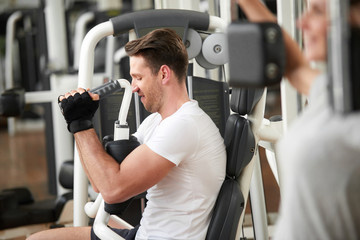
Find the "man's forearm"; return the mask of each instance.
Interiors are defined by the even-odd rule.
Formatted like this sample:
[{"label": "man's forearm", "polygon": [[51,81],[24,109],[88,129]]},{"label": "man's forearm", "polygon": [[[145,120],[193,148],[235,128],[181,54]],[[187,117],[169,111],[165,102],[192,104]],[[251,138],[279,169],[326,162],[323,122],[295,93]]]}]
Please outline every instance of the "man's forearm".
[{"label": "man's forearm", "polygon": [[258,0],[237,0],[238,3],[242,10],[245,14],[250,22],[275,22],[277,21],[275,16],[271,13],[263,3]]},{"label": "man's forearm", "polygon": [[108,165],[118,165],[105,151],[94,129],[93,128],[88,130],[82,131],[74,134],[76,144],[83,167],[86,174],[95,191],[99,193],[101,186],[107,179],[106,175],[109,168]]}]

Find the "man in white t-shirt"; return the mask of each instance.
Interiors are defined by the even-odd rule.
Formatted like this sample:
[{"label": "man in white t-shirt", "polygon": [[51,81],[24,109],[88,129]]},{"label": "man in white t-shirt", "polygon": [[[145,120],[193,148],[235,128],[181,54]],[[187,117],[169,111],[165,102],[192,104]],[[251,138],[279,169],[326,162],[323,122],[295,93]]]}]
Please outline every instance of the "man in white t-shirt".
[{"label": "man in white t-shirt", "polygon": [[[116,230],[118,234],[129,239],[204,239],[210,221],[212,210],[222,183],[225,177],[226,153],[224,143],[219,131],[211,119],[199,107],[197,102],[189,99],[186,87],[186,79],[188,60],[186,49],[181,39],[172,29],[159,29],[151,32],[143,37],[128,43],[125,48],[130,58],[130,74],[132,78],[133,92],[137,92],[146,110],[153,113],[141,125],[135,134],[141,145],[128,155],[120,165],[105,152],[92,126],[91,119],[97,107],[99,96],[88,92],[83,89],[72,90],[59,98],[60,104],[69,129],[74,135],[82,164],[95,191],[100,192],[107,203],[116,203],[124,201],[147,190],[147,204],[139,227],[130,231]],[[98,239],[89,226],[79,228],[66,228],[50,230],[35,234],[29,239]],[[80,115],[74,103],[87,104]]]}]

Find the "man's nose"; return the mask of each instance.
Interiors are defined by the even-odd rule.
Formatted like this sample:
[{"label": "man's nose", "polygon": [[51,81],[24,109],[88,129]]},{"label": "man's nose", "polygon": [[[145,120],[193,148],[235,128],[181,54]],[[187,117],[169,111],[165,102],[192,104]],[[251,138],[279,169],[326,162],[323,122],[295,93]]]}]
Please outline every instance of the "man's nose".
[{"label": "man's nose", "polygon": [[133,80],[131,84],[132,88],[132,92],[135,93],[133,92],[138,92],[139,91],[139,87],[135,84],[133,83],[136,81]]}]

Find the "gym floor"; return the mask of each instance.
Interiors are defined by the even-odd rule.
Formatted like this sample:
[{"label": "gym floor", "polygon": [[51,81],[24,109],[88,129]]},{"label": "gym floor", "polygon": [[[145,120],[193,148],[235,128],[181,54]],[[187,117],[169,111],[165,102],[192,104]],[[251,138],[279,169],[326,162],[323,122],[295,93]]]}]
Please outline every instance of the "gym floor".
[{"label": "gym floor", "polygon": [[19,187],[27,187],[32,193],[35,200],[41,200],[53,197],[48,193],[47,178],[47,165],[46,160],[45,137],[43,129],[44,128],[38,127],[38,122],[33,125],[37,127],[25,127],[25,130],[17,132],[14,136],[9,136],[6,126],[6,120],[1,117],[0,124],[0,190],[8,188]]}]

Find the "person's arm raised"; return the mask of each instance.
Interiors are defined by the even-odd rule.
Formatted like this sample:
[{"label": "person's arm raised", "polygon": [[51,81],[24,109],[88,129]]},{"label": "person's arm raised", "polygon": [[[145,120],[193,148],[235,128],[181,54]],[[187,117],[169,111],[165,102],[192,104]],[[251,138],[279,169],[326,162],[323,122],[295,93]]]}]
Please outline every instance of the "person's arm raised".
[{"label": "person's arm raised", "polygon": [[[311,68],[308,62],[303,55],[299,46],[284,29],[283,34],[285,44],[286,52],[286,64],[285,75],[290,82],[297,90],[299,92],[303,94],[308,95],[312,83],[315,78],[320,72]],[[263,3],[257,0],[237,0],[237,2],[249,21],[254,22],[277,22],[276,18]]]}]

